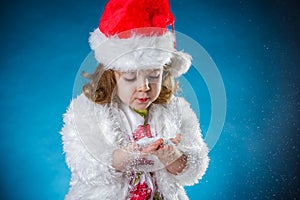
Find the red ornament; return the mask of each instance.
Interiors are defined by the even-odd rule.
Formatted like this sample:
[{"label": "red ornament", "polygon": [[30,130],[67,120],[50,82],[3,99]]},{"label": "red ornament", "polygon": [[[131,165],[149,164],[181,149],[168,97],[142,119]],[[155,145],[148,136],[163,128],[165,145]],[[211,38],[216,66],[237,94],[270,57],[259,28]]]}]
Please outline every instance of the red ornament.
[{"label": "red ornament", "polygon": [[152,191],[152,190],[146,183],[145,181],[144,183],[140,183],[136,185],[132,191],[130,191],[130,200],[146,200],[150,199]]},{"label": "red ornament", "polygon": [[151,129],[150,131],[150,126],[149,124],[145,125],[147,126],[141,125],[140,124],[136,130],[134,130],[133,135],[134,140],[137,141],[140,139],[144,138],[145,137],[152,138]]}]

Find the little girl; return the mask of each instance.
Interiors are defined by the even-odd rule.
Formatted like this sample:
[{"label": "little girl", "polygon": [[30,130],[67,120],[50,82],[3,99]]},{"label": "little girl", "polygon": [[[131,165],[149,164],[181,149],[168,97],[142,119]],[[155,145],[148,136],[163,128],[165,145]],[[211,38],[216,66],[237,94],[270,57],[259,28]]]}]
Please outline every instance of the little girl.
[{"label": "little girl", "polygon": [[175,49],[175,36],[166,27],[175,23],[167,0],[160,1],[146,0],[128,0],[125,5],[123,0],[112,0],[107,3],[98,28],[90,35],[90,44],[95,54],[96,60],[100,63],[93,74],[83,74],[90,79],[90,83],[83,86],[82,94],[72,100],[67,112],[64,116],[64,126],[61,132],[68,165],[72,173],[69,193],[66,195],[66,199],[97,200],[95,199],[137,200],[162,199],[167,200],[188,199],[183,186],[192,185],[198,182],[204,174],[208,164],[208,149],[202,138],[197,118],[187,102],[182,98],[173,96],[176,89],[173,77],[178,77],[187,71],[191,63],[190,55]]}]

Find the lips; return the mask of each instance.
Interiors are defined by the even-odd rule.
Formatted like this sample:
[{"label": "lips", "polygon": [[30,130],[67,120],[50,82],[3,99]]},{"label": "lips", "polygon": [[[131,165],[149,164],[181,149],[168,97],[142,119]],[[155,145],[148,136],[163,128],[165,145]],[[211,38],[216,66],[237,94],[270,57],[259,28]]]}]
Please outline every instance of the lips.
[{"label": "lips", "polygon": [[138,102],[143,103],[144,103],[148,102],[149,98],[137,98]]}]

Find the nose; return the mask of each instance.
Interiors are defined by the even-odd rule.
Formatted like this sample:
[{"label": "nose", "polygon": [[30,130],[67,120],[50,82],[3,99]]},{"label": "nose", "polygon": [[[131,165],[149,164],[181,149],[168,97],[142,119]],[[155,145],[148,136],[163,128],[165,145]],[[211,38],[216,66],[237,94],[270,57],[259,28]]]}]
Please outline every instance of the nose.
[{"label": "nose", "polygon": [[145,92],[149,90],[150,90],[149,83],[147,79],[144,81],[143,82],[138,88],[138,91]]}]

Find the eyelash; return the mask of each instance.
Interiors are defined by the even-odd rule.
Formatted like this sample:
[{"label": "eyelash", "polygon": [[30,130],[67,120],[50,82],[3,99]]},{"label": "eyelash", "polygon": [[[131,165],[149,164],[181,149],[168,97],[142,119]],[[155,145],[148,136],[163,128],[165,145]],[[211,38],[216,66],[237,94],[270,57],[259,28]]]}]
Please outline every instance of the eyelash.
[{"label": "eyelash", "polygon": [[[124,76],[124,80],[128,82],[132,82],[136,80],[136,77],[131,79],[125,78]],[[158,75],[154,76],[149,76],[150,79],[158,79],[160,75],[159,73]]]},{"label": "eyelash", "polygon": [[150,79],[158,79],[160,76],[160,74],[152,76],[149,76]]},{"label": "eyelash", "polygon": [[129,78],[124,78],[124,80],[128,82],[132,82],[136,80],[136,78],[128,79]]}]

